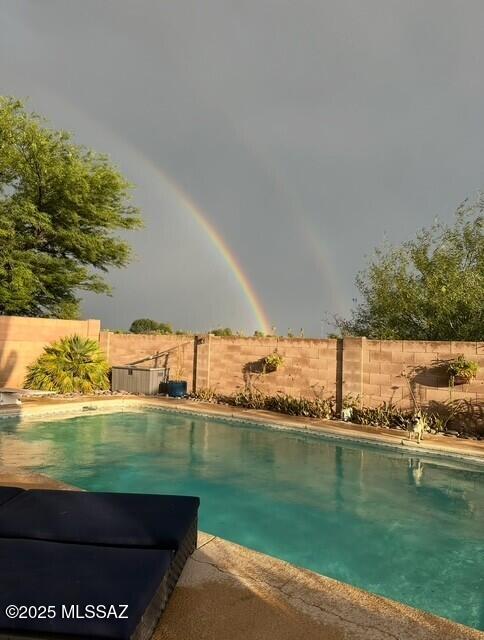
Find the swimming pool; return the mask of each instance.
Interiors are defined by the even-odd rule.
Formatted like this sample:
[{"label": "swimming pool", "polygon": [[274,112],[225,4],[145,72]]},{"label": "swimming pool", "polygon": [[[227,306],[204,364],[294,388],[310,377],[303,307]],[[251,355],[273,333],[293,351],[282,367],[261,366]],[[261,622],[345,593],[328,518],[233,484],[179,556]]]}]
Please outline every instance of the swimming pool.
[{"label": "swimming pool", "polygon": [[200,529],[343,581],[480,629],[484,629],[484,468],[470,466],[444,458],[417,457],[378,447],[260,426],[170,412],[150,411],[88,416],[42,422],[0,421],[0,463],[43,473],[86,489],[141,492],[193,494],[201,496]]}]

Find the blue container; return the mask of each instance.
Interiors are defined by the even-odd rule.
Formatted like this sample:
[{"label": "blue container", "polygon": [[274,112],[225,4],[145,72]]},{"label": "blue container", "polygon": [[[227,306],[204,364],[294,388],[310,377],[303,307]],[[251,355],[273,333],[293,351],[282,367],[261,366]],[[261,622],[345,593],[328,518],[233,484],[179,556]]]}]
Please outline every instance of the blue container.
[{"label": "blue container", "polygon": [[187,381],[168,381],[167,386],[167,390],[168,396],[173,397],[183,397],[187,395]]}]

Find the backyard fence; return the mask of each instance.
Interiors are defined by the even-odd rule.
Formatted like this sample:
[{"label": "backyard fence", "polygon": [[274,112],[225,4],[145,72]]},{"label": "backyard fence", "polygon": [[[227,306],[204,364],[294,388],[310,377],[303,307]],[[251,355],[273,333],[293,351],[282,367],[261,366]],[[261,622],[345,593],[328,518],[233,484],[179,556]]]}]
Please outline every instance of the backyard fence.
[{"label": "backyard fence", "polygon": [[[186,379],[192,391],[210,389],[220,394],[232,394],[250,385],[268,395],[283,393],[297,397],[334,396],[339,404],[348,396],[359,399],[363,406],[377,406],[386,401],[402,407],[411,407],[413,403],[412,395],[421,405],[428,406],[453,401],[462,401],[472,405],[472,411],[484,411],[484,342],[411,341],[370,340],[363,338],[328,339],[219,337],[211,335],[193,336],[187,343],[187,336],[119,334],[101,332],[101,344],[111,364],[125,364],[162,351],[168,352],[154,363],[149,361],[145,366],[170,366],[171,377]],[[477,378],[468,383],[451,388],[446,370],[449,362],[461,355],[479,364]],[[283,365],[271,373],[264,372],[263,359],[275,351],[283,358]]]},{"label": "backyard fence", "polygon": [[[158,354],[155,358],[141,362],[138,366],[170,368],[170,378],[187,380],[190,391],[210,389],[220,394],[232,394],[249,386],[269,395],[283,393],[297,397],[334,396],[339,407],[345,397],[352,396],[365,406],[377,406],[386,401],[404,408],[413,406],[412,396],[424,406],[430,407],[452,402],[460,402],[481,423],[484,419],[484,342],[368,340],[364,338],[318,339],[264,337],[220,337],[209,335],[196,336],[120,334],[100,330],[99,320],[77,321],[0,316],[0,386],[22,386],[27,367],[38,357],[46,345],[66,335],[78,334],[98,340],[111,365],[130,364]],[[479,367],[477,377],[469,383],[450,388],[446,370],[448,363],[460,355],[476,362]],[[283,365],[268,374],[264,367],[264,359],[275,352],[282,357]]]}]

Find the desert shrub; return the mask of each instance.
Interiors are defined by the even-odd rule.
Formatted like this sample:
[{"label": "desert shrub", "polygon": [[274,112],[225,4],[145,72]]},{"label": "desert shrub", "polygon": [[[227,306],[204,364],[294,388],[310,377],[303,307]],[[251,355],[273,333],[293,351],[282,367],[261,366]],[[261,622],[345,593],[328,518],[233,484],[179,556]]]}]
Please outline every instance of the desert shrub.
[{"label": "desert shrub", "polygon": [[[384,403],[377,407],[353,407],[352,415],[351,419],[353,423],[365,425],[394,428],[399,427],[406,429],[415,420],[415,411],[410,409],[402,409],[390,403]],[[444,432],[458,413],[459,407],[455,406],[449,407],[442,405],[436,411],[428,410],[422,410],[422,418],[424,422],[426,431],[433,430],[437,432]],[[458,428],[459,431],[463,429]]]},{"label": "desert shrub", "polygon": [[25,382],[26,388],[63,393],[79,392],[84,393],[91,393],[97,390],[104,390],[109,389],[109,365],[97,342],[77,335],[63,338],[49,346],[45,347],[44,352],[33,365],[29,367]]},{"label": "desert shrub", "polygon": [[[334,396],[324,397],[322,393],[316,394],[314,398],[296,397],[281,393],[274,395],[266,395],[258,389],[246,387],[234,394],[228,395],[217,394],[213,389],[203,389],[190,397],[201,401],[221,403],[248,409],[273,411],[287,415],[326,419],[337,419],[341,417],[336,408],[336,402]],[[415,410],[409,409],[402,409],[391,403],[384,403],[377,407],[361,407],[358,398],[348,396],[343,399],[342,409],[352,409],[346,420],[356,424],[380,427],[407,429],[415,420]],[[451,406],[437,409],[429,408],[422,410],[421,418],[424,422],[426,431],[445,432],[451,425],[453,429],[470,433],[477,432],[475,428],[464,428],[463,424],[452,425],[453,420],[463,412],[462,405],[455,403]]]},{"label": "desert shrub", "polygon": [[334,398],[325,398],[319,397],[312,399],[301,397],[294,397],[287,394],[266,395],[257,390],[251,389],[245,389],[233,395],[224,397],[225,402],[234,406],[252,409],[274,411],[288,415],[330,419],[334,416],[335,406]]},{"label": "desert shrub", "polygon": [[265,409],[266,401],[267,397],[260,391],[252,389],[245,389],[234,394],[227,396],[224,399],[227,403],[235,406],[253,409]]},{"label": "desert shrub", "polygon": [[353,407],[352,421],[358,424],[361,424],[375,426],[405,426],[407,419],[407,412],[399,410],[391,403],[384,402],[383,404],[377,407]]},{"label": "desert shrub", "polygon": [[208,332],[211,334],[215,336],[225,337],[229,337],[234,335],[234,334],[231,328],[227,327],[223,328],[224,327],[219,327]]},{"label": "desert shrub", "polygon": [[219,401],[219,397],[214,388],[210,387],[206,388],[203,388],[199,390],[195,391],[190,394],[190,399],[197,400],[203,402],[215,402]]},{"label": "desert shrub", "polygon": [[322,398],[318,397],[313,399],[309,399],[304,397],[295,397],[285,394],[278,394],[275,396],[268,396],[266,399],[265,408],[269,410],[275,411],[289,415],[328,419],[334,417],[335,402],[333,398]]},{"label": "desert shrub", "polygon": [[129,329],[130,333],[141,334],[173,334],[173,329],[171,325],[172,324],[160,322],[147,318],[141,318],[133,321]]}]

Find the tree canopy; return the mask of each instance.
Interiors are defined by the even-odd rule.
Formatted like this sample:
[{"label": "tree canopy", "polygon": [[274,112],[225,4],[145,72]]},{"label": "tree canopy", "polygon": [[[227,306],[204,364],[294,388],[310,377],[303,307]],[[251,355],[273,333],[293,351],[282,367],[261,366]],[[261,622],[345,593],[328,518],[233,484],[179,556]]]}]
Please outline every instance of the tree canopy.
[{"label": "tree canopy", "polygon": [[172,324],[160,322],[151,319],[145,318],[141,318],[133,321],[130,327],[130,333],[143,334],[155,333],[164,334],[169,334],[173,333],[173,329],[171,325]]},{"label": "tree canopy", "polygon": [[229,337],[235,335],[230,327],[219,327],[208,332],[211,334],[215,336],[225,337]]},{"label": "tree canopy", "polygon": [[0,97],[0,315],[50,316],[67,318],[78,317],[80,290],[109,294],[110,288],[102,276],[110,267],[124,267],[129,261],[131,253],[128,244],[114,234],[118,230],[133,229],[141,225],[139,212],[129,201],[130,185],[105,156],[73,143],[70,133],[50,129],[42,118],[27,111],[21,101],[8,97]]},{"label": "tree canopy", "polygon": [[378,249],[365,270],[358,274],[356,282],[363,299],[353,311],[350,319],[337,318],[336,323],[343,335],[355,335],[381,339],[462,340],[484,340],[484,197],[481,193],[475,201],[465,201],[456,211],[454,223],[450,226],[438,221],[429,228],[421,230],[414,239],[397,246],[388,245]]}]

